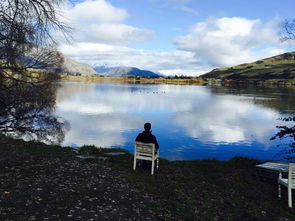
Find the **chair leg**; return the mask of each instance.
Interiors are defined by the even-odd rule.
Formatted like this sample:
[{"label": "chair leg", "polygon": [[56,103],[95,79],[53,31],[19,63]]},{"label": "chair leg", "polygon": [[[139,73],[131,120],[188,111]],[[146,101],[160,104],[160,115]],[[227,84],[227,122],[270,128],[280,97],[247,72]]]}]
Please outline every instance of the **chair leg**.
[{"label": "chair leg", "polygon": [[133,170],[136,170],[136,157],[134,157],[134,161]]},{"label": "chair leg", "polygon": [[291,209],[292,207],[292,189],[290,188],[288,188],[288,204]]},{"label": "chair leg", "polygon": [[154,173],[154,160],[152,160],[152,162],[151,175],[155,174]]},{"label": "chair leg", "polygon": [[159,167],[159,158],[157,158],[157,171]]},{"label": "chair leg", "polygon": [[282,185],[278,184],[278,196],[281,200],[281,186]]}]

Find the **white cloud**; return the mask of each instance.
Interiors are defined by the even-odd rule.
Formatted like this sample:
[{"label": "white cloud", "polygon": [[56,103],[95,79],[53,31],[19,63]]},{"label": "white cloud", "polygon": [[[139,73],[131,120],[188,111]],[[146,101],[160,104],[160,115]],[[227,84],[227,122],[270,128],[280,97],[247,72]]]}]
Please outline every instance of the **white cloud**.
[{"label": "white cloud", "polygon": [[93,65],[102,65],[106,64],[110,66],[135,66],[142,69],[146,69],[168,75],[173,74],[198,75],[210,70],[212,67],[204,66],[200,63],[200,60],[195,57],[193,52],[183,51],[179,50],[165,51],[147,50],[133,49],[128,47],[118,46],[113,46],[105,44],[87,43],[77,43],[72,45],[63,45],[60,49],[62,52],[76,60],[81,62]]},{"label": "white cloud", "polygon": [[[167,75],[201,75],[217,67],[232,66],[284,53],[291,43],[284,43],[280,42],[278,34],[278,26],[279,22],[277,19],[264,23],[258,19],[254,20],[236,17],[210,18],[205,21],[197,23],[191,26],[188,34],[175,39],[175,44],[177,49],[168,51],[162,50],[144,50],[127,47],[126,45],[139,42],[143,42],[149,39],[153,39],[156,35],[153,31],[131,26],[123,23],[129,16],[126,10],[119,8],[113,6],[105,0],[89,0],[80,3],[71,8],[67,8],[64,13],[75,29],[73,34],[74,40],[72,45],[61,45],[60,50],[65,54],[78,61],[92,65],[127,66],[134,66],[139,68],[161,73]],[[171,0],[167,1],[157,0],[150,0],[163,6],[171,7],[184,8],[192,1],[189,0]]]},{"label": "white cloud", "polygon": [[255,61],[255,60],[279,54],[284,52],[283,44],[280,43],[278,33],[278,25],[279,21],[275,19],[265,24],[258,19],[252,20],[244,18],[235,17],[229,18],[226,17],[222,18],[210,18],[206,21],[197,23],[192,26],[189,34],[177,38],[175,42],[179,49],[182,50],[192,52],[202,61],[213,67],[227,66],[236,65],[242,63]]},{"label": "white cloud", "polygon": [[81,42],[95,42],[113,44],[127,44],[137,42],[142,42],[148,39],[152,39],[154,37],[154,33],[151,31],[137,28],[123,24],[90,24],[80,29],[80,33],[76,35],[75,40]]},{"label": "white cloud", "polygon": [[195,14],[199,14],[197,10],[193,9],[193,8],[188,6],[191,1],[192,3],[192,0],[150,0],[155,3],[161,7],[170,8],[175,10],[179,10],[185,12]]},{"label": "white cloud", "polygon": [[113,7],[111,4],[104,0],[88,0],[77,4],[73,7],[68,9],[66,12],[67,13],[66,17],[70,19],[72,22],[79,23],[114,23],[121,22],[128,17],[128,13],[123,9]]},{"label": "white cloud", "polygon": [[113,6],[105,0],[88,0],[77,4],[73,7],[69,7],[69,6],[64,9],[63,16],[67,21],[73,28],[73,34],[72,34],[74,41],[83,42],[101,43],[120,44],[128,44],[136,42],[142,42],[151,39],[155,38],[155,33],[152,31],[131,26],[123,23],[126,18],[128,18],[128,14],[126,10],[119,8]]}]

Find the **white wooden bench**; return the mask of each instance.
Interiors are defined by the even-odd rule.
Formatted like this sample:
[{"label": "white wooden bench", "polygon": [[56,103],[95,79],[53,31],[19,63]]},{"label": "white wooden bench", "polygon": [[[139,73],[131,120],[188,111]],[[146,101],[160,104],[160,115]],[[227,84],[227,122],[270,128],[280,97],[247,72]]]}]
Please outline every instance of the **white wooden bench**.
[{"label": "white wooden bench", "polygon": [[270,181],[274,183],[277,183],[279,172],[282,172],[284,176],[287,176],[288,168],[288,163],[286,162],[267,162],[257,165],[256,166],[255,175],[263,179],[268,179],[266,180]]},{"label": "white wooden bench", "polygon": [[135,142],[134,149],[134,161],[133,170],[137,169],[136,168],[136,166],[137,160],[141,160],[152,161],[151,171],[151,175],[155,174],[154,173],[155,160],[157,163],[157,170],[159,166],[159,149],[158,152],[155,148],[155,144],[153,143],[149,143]]},{"label": "white wooden bench", "polygon": [[280,170],[278,181],[278,197],[281,198],[281,185],[287,187],[288,191],[288,205],[291,209],[292,205],[292,189],[295,189],[295,163],[289,163],[288,166],[288,178],[284,178],[283,179],[282,174]]}]

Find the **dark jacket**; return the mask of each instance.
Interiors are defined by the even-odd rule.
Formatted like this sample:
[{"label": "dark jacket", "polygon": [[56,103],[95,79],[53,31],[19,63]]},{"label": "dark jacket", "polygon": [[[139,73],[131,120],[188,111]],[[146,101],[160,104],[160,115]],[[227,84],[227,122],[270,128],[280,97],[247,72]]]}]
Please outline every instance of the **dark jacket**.
[{"label": "dark jacket", "polygon": [[154,143],[155,145],[156,150],[160,149],[159,148],[159,144],[158,146],[157,140],[155,136],[151,134],[151,131],[143,131],[141,134],[140,132],[136,138],[136,142],[137,141],[145,143]]}]

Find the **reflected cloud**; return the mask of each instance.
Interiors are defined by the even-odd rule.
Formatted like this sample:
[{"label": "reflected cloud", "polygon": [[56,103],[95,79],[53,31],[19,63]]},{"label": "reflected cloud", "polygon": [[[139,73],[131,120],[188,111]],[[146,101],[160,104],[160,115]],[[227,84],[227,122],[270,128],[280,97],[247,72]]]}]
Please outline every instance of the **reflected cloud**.
[{"label": "reflected cloud", "polygon": [[[241,145],[245,147],[257,142],[267,149],[270,145],[269,139],[272,135],[280,115],[276,110],[256,104],[255,98],[249,95],[214,94],[209,87],[197,86],[163,85],[138,85],[107,83],[65,83],[58,93],[59,97],[56,113],[71,123],[71,129],[66,135],[64,145],[80,146],[87,144],[105,147],[130,145],[137,134],[142,128],[144,123],[148,121],[155,125],[154,131],[161,143],[162,155],[173,160],[190,158],[195,157],[183,153],[190,152],[196,154],[196,148],[202,148],[202,157],[211,157],[206,155],[208,151],[216,153],[221,149],[215,144],[231,144],[233,148]],[[234,154],[235,150],[230,153]]]},{"label": "reflected cloud", "polygon": [[115,112],[114,111],[112,107],[101,104],[88,104],[82,105],[76,102],[68,101],[63,102],[59,103],[59,108],[64,111],[73,112],[78,112],[84,114],[102,114]]},{"label": "reflected cloud", "polygon": [[[66,84],[66,90],[72,94],[71,95],[70,99],[62,100],[58,103],[58,108],[62,110],[76,112],[92,114],[115,113],[125,113],[148,110],[168,110],[172,112],[185,111],[189,111],[192,109],[193,99],[197,97],[198,98],[198,102],[205,99],[210,95],[206,88],[199,88],[195,91],[195,87],[189,87],[162,85],[150,85],[146,86],[130,85],[102,84],[98,84],[93,88],[93,84],[89,83],[90,87],[86,92],[84,87],[75,89],[77,84]],[[76,95],[70,92],[75,91]],[[63,93],[67,93],[62,89]]]},{"label": "reflected cloud", "polygon": [[79,115],[73,112],[67,113],[60,111],[59,114],[64,114],[65,118],[70,121],[71,125],[71,129],[66,135],[63,145],[75,146],[90,145],[95,145],[99,147],[104,147],[121,146],[125,144],[128,140],[124,137],[122,132],[136,129],[141,128],[143,124],[142,118],[117,115],[107,115],[103,114],[99,115]]},{"label": "reflected cloud", "polygon": [[[145,119],[143,115],[146,111],[172,113],[183,111],[190,111],[192,108],[192,98],[199,97],[205,99],[209,94],[206,88],[200,88],[196,91],[194,87],[188,87],[161,85],[139,85],[108,84],[78,83],[64,83],[58,92],[58,99],[56,112],[70,122],[71,126],[71,130],[66,135],[64,145],[80,146],[84,144],[94,144],[98,146],[108,147],[118,145],[124,145],[128,140],[122,135],[124,131],[135,130],[140,130],[145,122]],[[153,121],[151,118],[146,120]]]},{"label": "reflected cloud", "polygon": [[78,82],[67,82],[65,83],[61,83],[62,87],[62,88],[59,89],[56,94],[56,101],[59,102],[66,100],[68,100],[72,97],[76,95],[82,94],[86,94],[90,91],[94,89],[96,84],[92,83]]},{"label": "reflected cloud", "polygon": [[250,144],[255,141],[262,143],[269,143],[269,136],[276,126],[276,120],[279,116],[278,112],[270,109],[257,106],[253,103],[242,101],[241,97],[227,96],[216,96],[212,99],[205,102],[197,106],[189,112],[183,112],[177,113],[174,119],[176,122],[184,127],[188,135],[201,141],[207,143],[232,143],[241,142]]}]

